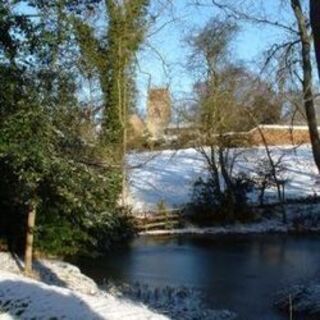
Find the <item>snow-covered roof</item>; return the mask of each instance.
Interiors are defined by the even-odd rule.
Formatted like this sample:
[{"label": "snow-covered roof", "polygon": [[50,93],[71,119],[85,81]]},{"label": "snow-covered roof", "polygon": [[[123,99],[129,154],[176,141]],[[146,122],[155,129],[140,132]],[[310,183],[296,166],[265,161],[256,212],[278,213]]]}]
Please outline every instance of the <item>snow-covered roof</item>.
[{"label": "snow-covered roof", "polygon": [[[256,128],[265,129],[271,129],[294,130],[308,130],[308,126],[304,125],[280,125],[276,124],[270,125],[266,125],[262,124],[257,127],[253,128],[251,131],[258,129]],[[320,127],[317,128],[320,130]]]},{"label": "snow-covered roof", "polygon": [[195,127],[195,124],[191,122],[183,122],[181,123],[171,123],[165,128],[168,129],[180,129],[191,128]]}]

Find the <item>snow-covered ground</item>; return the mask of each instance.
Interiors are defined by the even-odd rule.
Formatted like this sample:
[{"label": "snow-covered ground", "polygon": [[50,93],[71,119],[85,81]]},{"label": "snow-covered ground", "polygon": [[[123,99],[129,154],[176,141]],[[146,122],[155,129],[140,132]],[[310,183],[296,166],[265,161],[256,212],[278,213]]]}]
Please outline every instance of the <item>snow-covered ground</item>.
[{"label": "snow-covered ground", "polygon": [[[85,294],[94,295],[99,293],[99,289],[95,282],[80,272],[79,268],[71,264],[56,260],[48,260],[42,259],[40,260],[34,261],[33,266],[36,276],[43,282],[49,285],[53,285],[65,287],[71,290]],[[23,273],[24,262],[17,256],[13,256],[5,252],[0,252],[0,271],[11,272],[21,276]]]},{"label": "snow-covered ground", "polygon": [[[0,320],[27,319],[41,320],[45,319],[104,320],[166,320],[173,319],[186,320],[191,319],[230,320],[235,319],[235,314],[228,311],[205,310],[197,303],[195,294],[185,294],[178,290],[176,295],[170,290],[170,300],[161,299],[167,296],[158,292],[150,301],[149,291],[142,294],[141,299],[137,299],[137,293],[128,295],[120,294],[114,290],[100,290],[94,281],[82,274],[78,268],[68,263],[58,261],[40,260],[33,264],[37,280],[28,278],[22,274],[23,262],[17,257],[12,257],[9,253],[0,252]],[[201,314],[200,318],[194,315]]]},{"label": "snow-covered ground", "polygon": [[[130,170],[129,175],[129,181],[128,204],[132,206],[135,213],[147,212],[156,210],[159,203],[163,201],[169,209],[180,208],[187,204],[191,200],[193,184],[199,177],[206,178],[206,164],[202,156],[194,149],[186,149],[184,150],[170,150],[155,152],[135,153],[128,155],[128,161]],[[310,145],[303,145],[296,149],[291,146],[282,146],[270,148],[275,162],[281,157],[281,163],[284,168],[280,178],[286,180],[285,189],[286,199],[292,199],[303,198],[311,196],[320,195],[320,185],[316,167],[314,163]],[[237,160],[234,168],[235,172],[243,172],[251,175],[255,175],[263,160],[267,158],[264,147],[257,147],[248,149],[234,149],[233,152],[237,153]],[[266,201],[270,203],[277,201],[277,196],[276,189],[272,187],[266,190]],[[249,197],[254,204],[257,200],[258,192],[253,192]]]},{"label": "snow-covered ground", "polygon": [[142,304],[119,298],[106,292],[99,290],[95,282],[82,274],[78,268],[70,264],[58,261],[39,260],[34,266],[36,275],[38,280],[31,279],[24,276],[21,271],[23,264],[18,258],[14,259],[8,253],[0,253],[0,319],[72,319],[76,320],[85,319],[96,319],[121,320],[125,319],[129,320],[133,319],[137,320],[144,319],[164,320],[170,318],[152,311]]},{"label": "snow-covered ground", "polygon": [[296,285],[284,290],[278,294],[275,304],[279,309],[287,313],[292,312],[295,317],[297,315],[301,317],[301,319],[320,319],[320,283],[313,283],[306,285]]},{"label": "snow-covered ground", "polygon": [[281,211],[273,210],[273,215],[262,217],[255,222],[247,223],[238,223],[227,225],[223,225],[208,227],[198,227],[194,225],[185,226],[184,228],[180,229],[154,230],[140,232],[140,235],[190,235],[194,234],[201,235],[212,235],[216,236],[225,235],[249,235],[271,233],[283,234],[290,233],[301,233],[305,232],[312,233],[320,233],[320,203],[302,203],[298,205],[294,204],[287,204],[284,206],[286,211],[287,221],[285,224],[283,221]]},{"label": "snow-covered ground", "polygon": [[[217,236],[222,235],[248,235],[266,233],[287,233],[292,230],[290,224],[286,224],[282,223],[281,219],[263,219],[262,221],[254,223],[242,224],[236,224],[224,226],[206,227],[199,227],[193,226],[187,227],[180,229],[156,230],[145,231],[140,233],[140,235],[190,235],[194,234],[201,235],[213,235]],[[320,228],[317,228],[317,231],[320,231]]]},{"label": "snow-covered ground", "polygon": [[143,302],[145,304],[150,305],[161,313],[168,315],[173,320],[193,320],[197,319],[206,320],[230,320],[237,319],[237,315],[233,312],[226,310],[215,310],[209,309],[203,302],[203,295],[200,291],[193,288],[181,287],[168,287],[168,286],[161,288],[151,286],[145,283],[137,283],[130,285],[125,284],[121,286],[114,287],[114,284],[107,284],[108,291],[110,290],[121,297],[129,297],[134,300]]},{"label": "snow-covered ground", "polygon": [[0,272],[0,319],[72,319],[76,320],[83,319],[117,319],[121,320],[125,319],[129,320],[134,319],[138,320],[143,319],[155,319],[164,320],[170,318],[155,313],[147,309],[147,307],[117,298],[107,294],[103,295],[87,295],[61,287],[50,285],[21,276],[10,273]]}]

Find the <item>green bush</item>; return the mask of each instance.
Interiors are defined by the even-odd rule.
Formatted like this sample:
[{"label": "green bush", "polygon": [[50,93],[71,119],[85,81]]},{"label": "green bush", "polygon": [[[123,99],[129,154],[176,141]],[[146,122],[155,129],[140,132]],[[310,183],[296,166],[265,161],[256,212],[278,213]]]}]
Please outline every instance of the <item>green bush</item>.
[{"label": "green bush", "polygon": [[202,225],[221,223],[233,223],[237,221],[243,222],[252,221],[255,216],[247,201],[247,195],[252,187],[252,182],[243,175],[240,175],[233,179],[234,190],[224,190],[218,197],[217,188],[213,179],[206,180],[199,178],[194,184],[192,198],[187,210],[189,218],[192,222]]}]

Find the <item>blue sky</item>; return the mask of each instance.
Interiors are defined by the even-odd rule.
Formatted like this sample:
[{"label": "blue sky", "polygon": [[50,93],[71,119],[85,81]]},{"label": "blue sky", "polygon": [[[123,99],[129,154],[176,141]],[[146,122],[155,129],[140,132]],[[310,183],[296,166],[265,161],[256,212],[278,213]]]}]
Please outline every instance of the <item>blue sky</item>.
[{"label": "blue sky", "polygon": [[[140,67],[142,71],[151,74],[151,86],[169,86],[173,96],[177,98],[185,93],[191,91],[194,80],[184,66],[186,63],[189,50],[183,40],[189,35],[191,31],[205,25],[208,20],[213,18],[222,12],[210,6],[196,8],[187,4],[189,0],[174,0],[174,17],[177,21],[169,24],[158,33],[146,41],[151,44],[153,49],[148,48],[147,44],[140,54]],[[260,61],[263,50],[271,44],[283,38],[284,34],[277,28],[262,26],[255,26],[248,24],[241,24],[239,33],[232,45],[232,59],[242,61],[240,62],[247,64],[250,69],[257,69]],[[281,21],[292,19],[291,7],[279,9],[280,0],[255,0],[256,8],[250,7],[249,9],[253,11],[263,9],[270,19]],[[144,109],[148,83],[148,77],[144,74],[138,71],[138,84],[140,96],[139,103],[139,109]],[[158,23],[156,27],[172,19],[172,13],[167,12]],[[168,65],[166,73],[163,66],[164,62]],[[161,59],[157,56],[159,52]]]},{"label": "blue sky", "polygon": [[[167,25],[154,35],[148,38],[139,55],[139,66],[137,74],[139,96],[138,103],[138,107],[141,111],[145,111],[145,105],[149,81],[149,77],[145,73],[150,74],[151,86],[169,86],[173,97],[178,98],[192,91],[192,85],[195,80],[185,68],[189,51],[184,39],[188,37],[192,31],[203,26],[210,20],[222,12],[211,6],[204,7],[196,7],[189,4],[193,0],[173,0],[173,6],[168,10],[164,11],[156,25],[148,32],[151,33],[164,24]],[[255,26],[248,24],[241,24],[239,33],[232,45],[232,59],[235,61],[239,60],[253,70],[258,69],[259,62],[261,62],[261,55],[264,49],[285,36],[279,29],[265,26]],[[247,8],[252,12],[263,10],[269,18],[274,21],[286,22],[292,19],[292,12],[290,7],[284,8],[279,8],[280,0],[250,0],[242,2],[252,4]],[[220,3],[225,3],[233,0],[220,0]],[[28,11],[26,7],[22,6],[22,11]],[[201,0],[209,4],[211,0]],[[160,0],[151,0],[151,3],[155,3]],[[174,19],[176,21],[165,24]]]}]

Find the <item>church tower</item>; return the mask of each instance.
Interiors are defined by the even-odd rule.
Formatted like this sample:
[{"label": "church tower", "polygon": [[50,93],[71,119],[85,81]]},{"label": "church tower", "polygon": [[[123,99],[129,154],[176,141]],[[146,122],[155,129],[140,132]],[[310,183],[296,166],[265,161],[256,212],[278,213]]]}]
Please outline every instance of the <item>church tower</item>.
[{"label": "church tower", "polygon": [[169,125],[171,118],[171,99],[169,89],[165,88],[154,88],[149,90],[148,94],[147,109],[147,128],[152,137],[157,139],[163,137],[165,128]]}]

